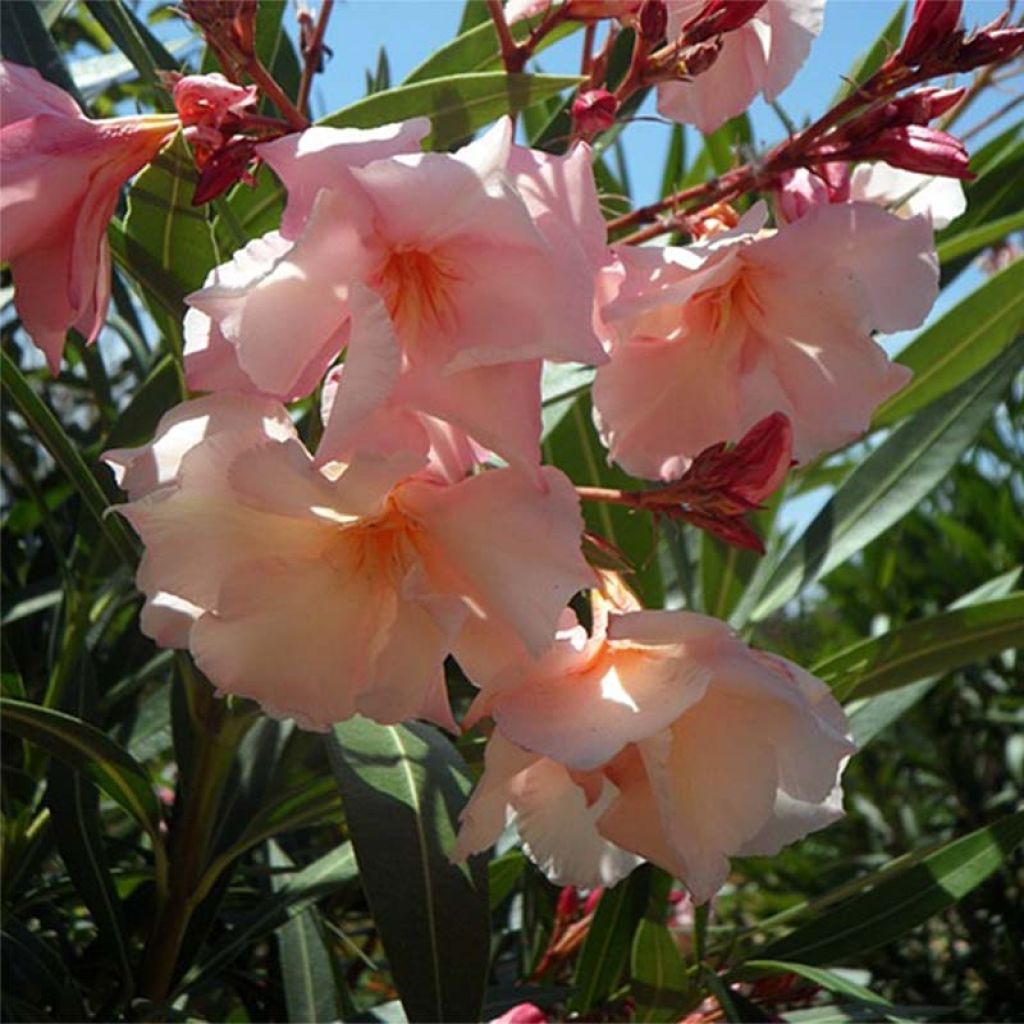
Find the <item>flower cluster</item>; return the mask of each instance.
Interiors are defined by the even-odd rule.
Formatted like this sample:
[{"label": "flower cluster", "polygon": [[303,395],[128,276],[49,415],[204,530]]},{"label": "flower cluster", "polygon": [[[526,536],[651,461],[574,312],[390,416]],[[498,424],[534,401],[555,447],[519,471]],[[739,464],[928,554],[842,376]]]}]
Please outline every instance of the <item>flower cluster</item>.
[{"label": "flower cluster", "polygon": [[[863,434],[875,408],[908,381],[872,336],[921,324],[938,291],[932,229],[962,210],[959,191],[936,193],[903,162],[848,169],[846,161],[882,155],[887,132],[924,127],[951,99],[927,89],[862,114],[828,144],[803,145],[804,166],[780,166],[769,185],[776,216],[760,201],[741,215],[724,200],[687,220],[691,244],[648,247],[609,241],[584,140],[558,156],[516,145],[508,117],[454,153],[424,152],[425,118],[363,130],[313,126],[269,139],[245,135],[257,91],[214,76],[180,78],[173,89],[180,116],[89,122],[66,95],[26,69],[4,65],[4,239],[23,323],[56,371],[67,326],[96,337],[108,292],[104,230],[122,181],[146,163],[181,123],[216,192],[253,157],[267,163],[288,193],[279,228],[247,244],[186,299],[184,370],[193,398],[165,413],[150,444],[104,455],[130,500],[119,508],[146,546],[136,581],[146,598],[140,627],[161,645],[186,649],[219,692],[253,698],[268,712],[317,731],[358,713],[388,724],[420,717],[459,730],[444,680],[450,655],[479,692],[460,725],[492,722],[483,776],[466,809],[457,851],[465,857],[492,844],[510,822],[547,876],[564,885],[609,886],[646,858],[681,878],[696,901],[708,900],[726,878],[731,855],[771,852],[841,815],[840,771],[853,749],[843,713],[823,683],[785,659],[748,647],[726,624],[691,611],[644,610],[619,577],[593,568],[583,556],[580,500],[611,500],[697,525],[751,549],[760,544],[744,517],[778,489],[791,466],[836,449]],[[587,19],[615,16],[633,24],[639,43],[630,81],[657,81],[661,112],[711,131],[760,93],[773,98],[797,71],[821,25],[823,1],[575,3],[510,3],[512,16]],[[593,415],[610,460],[653,486],[630,493],[576,487],[559,469],[541,465],[541,373],[545,360],[594,366]],[[583,138],[613,123],[618,99],[583,89],[573,109]],[[310,451],[285,404],[318,395],[322,426]],[[40,214],[46,160],[84,168]],[[250,5],[233,7],[231,61],[245,63]],[[923,169],[963,177],[961,156]],[[922,38],[912,48],[920,61],[938,45]]]}]

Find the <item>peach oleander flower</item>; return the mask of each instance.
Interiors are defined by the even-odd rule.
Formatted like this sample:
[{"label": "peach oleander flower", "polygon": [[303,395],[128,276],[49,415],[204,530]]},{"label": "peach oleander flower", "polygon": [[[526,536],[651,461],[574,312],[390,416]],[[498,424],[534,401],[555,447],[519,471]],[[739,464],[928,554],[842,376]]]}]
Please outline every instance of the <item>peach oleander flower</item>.
[{"label": "peach oleander flower", "polygon": [[[540,406],[538,383],[542,358],[597,363],[606,358],[592,327],[595,274],[606,257],[600,213],[585,146],[560,159],[512,147],[510,122],[506,119],[456,154],[404,153],[345,168],[322,186],[336,152],[325,146],[323,158],[276,162],[263,151],[290,191],[281,232],[249,245],[230,267],[214,271],[215,283],[188,297],[195,310],[186,320],[190,385],[205,386],[194,372],[196,353],[202,348],[219,370],[217,386],[243,387],[287,399],[307,392],[341,350],[348,347],[346,379],[363,406],[372,391],[380,402],[432,415],[454,424],[513,464],[536,466],[539,458]],[[381,302],[387,316],[367,318],[365,334],[353,323],[351,294],[360,286]],[[328,460],[346,448],[348,426],[327,423],[318,458]],[[234,350],[228,362],[211,355],[225,344]],[[360,379],[358,366],[370,371],[371,379]]]},{"label": "peach oleander flower", "polygon": [[463,813],[456,854],[463,858],[492,844],[510,820],[515,826],[528,854],[554,883],[584,886],[613,885],[645,858],[679,878],[698,903],[708,900],[728,877],[730,856],[775,853],[784,845],[841,817],[839,772],[853,750],[843,712],[822,682],[784,659],[747,647],[723,622],[690,612],[640,611],[612,612],[598,599],[592,636],[564,621],[555,646],[539,658],[516,656],[514,642],[479,629],[456,645],[456,658],[481,689],[466,724],[490,713],[496,725],[485,752],[485,771]]},{"label": "peach oleander flower", "polygon": [[105,321],[110,295],[110,252],[105,234],[123,183],[153,159],[180,122],[175,115],[148,115],[99,120],[87,119],[69,94],[47,81],[34,69],[2,60],[0,72],[0,260],[10,263],[15,289],[15,305],[25,330],[45,355],[51,373],[58,373],[67,329],[76,328],[88,342],[94,341]]},{"label": "peach oleander flower", "polygon": [[701,450],[720,441],[735,441],[759,419],[778,410],[792,422],[794,459],[800,462],[848,443],[867,429],[873,409],[908,382],[910,371],[890,361],[872,337],[872,330],[888,332],[915,327],[923,321],[937,296],[938,269],[929,222],[921,217],[904,220],[873,205],[858,202],[818,206],[779,231],[764,230],[765,204],[757,203],[735,229],[688,247],[619,249],[623,276],[617,296],[601,312],[609,328],[610,362],[598,368],[593,390],[595,420],[612,459],[636,476],[675,480]]},{"label": "peach oleander flower", "polygon": [[[722,48],[712,66],[689,81],[659,82],[657,106],[662,115],[673,120],[694,125],[704,133],[711,133],[729,119],[744,112],[759,92],[770,102],[778,97],[792,79],[807,57],[814,39],[820,32],[823,24],[825,0],[769,0],[745,25],[722,36]],[[684,26],[706,6],[706,0],[668,0],[668,40],[674,40]]]},{"label": "peach oleander flower", "polygon": [[517,469],[497,469],[458,479],[446,476],[447,461],[407,450],[316,468],[279,403],[263,396],[210,395],[177,407],[165,416],[151,445],[107,455],[133,500],[119,508],[146,545],[136,581],[148,599],[142,629],[164,645],[187,647],[218,691],[254,698],[272,715],[292,717],[306,728],[323,729],[358,712],[388,724],[420,716],[455,730],[444,686],[443,662],[463,622],[476,618],[512,633],[537,654],[546,648],[567,599],[595,581],[580,552],[581,517],[574,487],[557,469],[542,469],[543,488]]}]

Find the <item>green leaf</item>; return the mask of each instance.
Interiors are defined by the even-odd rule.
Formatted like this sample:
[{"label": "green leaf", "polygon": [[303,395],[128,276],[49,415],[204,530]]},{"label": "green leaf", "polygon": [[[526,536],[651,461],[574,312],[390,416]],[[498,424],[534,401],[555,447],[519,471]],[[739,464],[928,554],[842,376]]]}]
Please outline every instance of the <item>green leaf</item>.
[{"label": "green leaf", "polygon": [[874,72],[879,69],[888,56],[897,50],[902,40],[906,9],[906,3],[902,2],[899,6],[869,50],[856,61],[845,77],[844,83],[837,92],[832,101],[833,106],[847,97]]},{"label": "green leaf", "polygon": [[679,1021],[687,988],[686,967],[674,938],[665,924],[645,918],[639,924],[634,935],[630,955],[631,992],[635,1005],[634,1021]]},{"label": "green leaf", "polygon": [[[484,13],[484,20],[464,31],[436,51],[407,75],[402,84],[406,86],[421,82],[469,73],[489,71],[502,68],[502,61],[497,35],[492,21],[486,13],[486,6],[481,2]],[[539,53],[554,43],[579,30],[581,23],[565,22],[543,38],[535,52]],[[530,24],[524,20],[511,26],[512,35],[518,41],[529,35]]]},{"label": "green leaf", "polygon": [[1004,350],[1024,328],[1024,260],[1017,260],[992,277],[923,332],[895,358],[914,372],[912,382],[877,410],[873,426],[889,425],[944,395],[987,364]]},{"label": "green leaf", "polygon": [[122,748],[98,729],[68,714],[22,701],[0,698],[3,730],[39,746],[52,756],[61,759],[86,776],[129,813],[150,835],[155,845],[163,843],[158,832],[162,814],[147,772]]},{"label": "green leaf", "polygon": [[442,79],[433,79],[402,86],[366,97],[326,117],[319,123],[331,126],[369,128],[379,124],[427,115],[433,124],[431,134],[424,144],[427,148],[443,149],[506,113],[515,114],[530,105],[578,84],[582,80],[577,76],[509,74],[502,71],[451,75]]},{"label": "green leaf", "polygon": [[11,403],[23,417],[34,435],[55,460],[81,497],[86,507],[101,527],[112,547],[127,564],[135,565],[137,548],[135,542],[120,519],[106,514],[109,508],[107,496],[97,478],[86,464],[76,445],[67,435],[58,420],[37,394],[4,349],[0,354],[0,382]]},{"label": "green leaf", "polygon": [[148,28],[122,0],[85,0],[88,10],[110,36],[116,45],[133,64],[144,82],[154,87],[153,94],[156,105],[163,110],[173,110],[173,103],[167,89],[162,86],[159,71],[164,70],[179,70],[179,63]]},{"label": "green leaf", "polygon": [[756,959],[747,962],[730,972],[729,977],[736,980],[755,980],[760,977],[781,973],[789,973],[796,974],[832,993],[849,997],[858,1001],[882,1007],[890,1007],[891,1003],[883,997],[873,992],[869,989],[833,972],[820,968],[798,963],[775,960]]},{"label": "green leaf", "polygon": [[[294,1022],[331,1022],[339,1019],[339,1008],[335,993],[335,981],[330,957],[317,916],[315,907],[311,906],[288,920],[276,930],[276,935],[288,1020]],[[269,860],[271,868],[293,867],[293,861],[272,841],[269,846]],[[287,883],[285,876],[274,874],[273,879],[274,892],[280,892]]]},{"label": "green leaf", "polygon": [[1016,646],[1024,646],[1024,593],[1019,593],[943,612],[858,643],[816,665],[812,671],[829,684],[839,701],[871,696],[904,686],[928,676],[941,674]]},{"label": "green leaf", "polygon": [[754,574],[761,557],[757,552],[739,548],[735,545],[728,544],[707,533],[701,536],[700,557],[702,611],[721,619],[727,619],[742,597],[745,585]]},{"label": "green leaf", "polygon": [[637,869],[628,877],[603,893],[593,917],[577,963],[570,1009],[584,1015],[609,996],[617,987],[630,959],[634,931],[644,915],[648,900],[650,884],[650,870],[642,867]]},{"label": "green leaf", "polygon": [[361,879],[409,1020],[446,1021],[478,1020],[487,976],[490,931],[486,871],[483,858],[474,857],[465,865],[450,862],[458,820],[473,781],[456,749],[436,730],[425,725],[385,726],[357,717],[335,726],[328,739],[329,759],[343,799],[346,819],[360,868]]},{"label": "green leaf", "polygon": [[1024,229],[1024,209],[990,221],[963,231],[947,239],[936,248],[940,264],[944,264],[973,254],[979,250],[1001,241],[1011,233]]},{"label": "green leaf", "polygon": [[523,875],[526,863],[526,857],[518,850],[511,850],[501,856],[492,860],[488,866],[489,886],[489,904],[492,912],[496,910],[509,896]]},{"label": "green leaf", "polygon": [[287,921],[302,913],[316,901],[355,881],[358,876],[355,857],[350,843],[346,842],[288,878],[269,898],[261,900],[256,911],[238,921],[227,934],[219,939],[214,950],[180,982],[172,996],[219,975],[228,964],[251,949],[252,945]]},{"label": "green leaf", "polygon": [[[257,55],[286,95],[294,99],[298,94],[302,69],[293,44],[286,28],[286,17],[290,17],[288,5],[277,0],[261,0],[256,20],[255,42]],[[277,111],[267,99],[261,107],[263,113],[276,116]]]},{"label": "green leaf", "polygon": [[133,180],[128,192],[128,210],[124,223],[125,234],[176,284],[175,298],[180,308],[186,294],[202,286],[207,273],[219,261],[205,208],[192,206],[192,197],[198,177],[189,148],[180,132],[144,171]]},{"label": "green leaf", "polygon": [[[543,444],[546,461],[564,471],[575,484],[639,490],[642,485],[617,467],[608,464],[608,455],[597,434],[592,421],[590,394],[585,392],[572,401],[562,419],[547,435]],[[636,571],[628,577],[628,582],[637,589],[646,604],[657,608],[663,600],[663,587],[659,565],[654,555],[654,531],[649,515],[603,502],[586,502],[583,509],[587,529],[610,543],[621,552]],[[583,370],[581,380],[591,371]]]},{"label": "green leaf", "polygon": [[[4,917],[2,936],[0,943],[3,952],[4,980],[3,988],[5,1019],[15,1019],[8,1016],[8,1001],[17,998],[25,1007],[18,1019],[26,1021],[47,1020],[84,1021],[89,1019],[78,987],[63,953],[59,952],[40,936],[8,912]],[[53,1006],[57,1013],[53,1016],[43,1012],[43,1006]]]},{"label": "green leaf", "polygon": [[[857,703],[849,711],[850,730],[858,749],[862,749],[884,729],[927,694],[941,680],[940,676],[933,676]],[[985,603],[1009,595],[1022,575],[1023,570],[1019,567],[993,578],[950,604],[950,611]]]},{"label": "green leaf", "polygon": [[759,951],[759,959],[790,960],[813,965],[835,963],[890,942],[954,904],[1001,867],[1024,838],[1024,812],[1018,812],[1002,818],[990,827],[980,829],[944,845],[895,877],[887,877],[872,889],[823,914],[781,939],[771,943]]},{"label": "green leaf", "polygon": [[40,6],[35,3],[15,3],[0,4],[0,52],[5,59],[27,66],[36,68],[44,78],[72,95],[84,110],[85,104],[43,19]]},{"label": "green leaf", "polygon": [[[750,617],[759,621],[867,545],[910,511],[943,479],[989,419],[1024,356],[1023,338],[968,380],[899,427],[851,473],[797,541],[782,556],[762,588],[751,587],[756,604]],[[743,601],[733,618],[742,621],[749,602]]]},{"label": "green leaf", "polygon": [[[51,813],[51,824],[61,856],[78,893],[90,911],[99,933],[99,942],[108,949],[117,963],[122,988],[120,1000],[130,998],[133,975],[128,932],[122,907],[111,872],[99,812],[97,788],[76,769],[60,759],[53,759],[47,773],[46,801]],[[63,695],[62,710],[72,712],[82,720],[93,711],[94,698],[88,656],[83,654],[78,667]]]},{"label": "green leaf", "polygon": [[662,176],[660,195],[664,197],[679,189],[685,171],[686,151],[684,129],[682,125],[677,124],[672,126],[666,160]]}]

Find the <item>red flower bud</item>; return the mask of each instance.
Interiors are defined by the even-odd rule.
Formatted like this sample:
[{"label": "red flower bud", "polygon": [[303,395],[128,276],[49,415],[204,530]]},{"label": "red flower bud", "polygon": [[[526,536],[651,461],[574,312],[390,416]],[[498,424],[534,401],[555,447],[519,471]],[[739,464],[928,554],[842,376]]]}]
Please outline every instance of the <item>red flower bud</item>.
[{"label": "red flower bud", "polygon": [[974,176],[969,167],[969,156],[962,142],[950,134],[931,128],[913,124],[884,130],[872,139],[846,153],[847,158],[862,159],[880,159],[896,167],[919,173],[970,180]]},{"label": "red flower bud", "polygon": [[1006,62],[1019,54],[1024,48],[1024,28],[1003,28],[1008,18],[1004,15],[979,29],[961,45],[954,61],[954,71],[965,72],[986,64]]},{"label": "red flower bud", "polygon": [[618,103],[614,96],[605,89],[596,89],[583,92],[573,101],[571,113],[582,134],[588,137],[610,128],[615,122]]},{"label": "red flower bud", "polygon": [[696,43],[740,28],[756,15],[767,0],[711,0],[683,29],[687,42]]},{"label": "red flower bud", "polygon": [[640,34],[649,42],[656,43],[665,37],[667,29],[668,14],[665,0],[645,0],[639,11],[638,21]]},{"label": "red flower bud", "polygon": [[580,901],[578,893],[575,886],[564,886],[559,894],[556,906],[556,918],[561,920],[574,918],[579,909],[580,905]]},{"label": "red flower bud", "polygon": [[238,118],[257,103],[257,87],[253,85],[243,87],[230,82],[221,74],[214,73],[205,75],[190,75],[179,78],[173,89],[173,100],[183,125],[201,125],[220,128],[228,121]]},{"label": "red flower bud", "polygon": [[193,205],[200,205],[210,201],[220,195],[237,182],[249,178],[249,166],[255,155],[256,140],[243,137],[239,137],[213,153],[205,162],[194,191],[192,201]]},{"label": "red flower bud", "polygon": [[902,46],[896,55],[896,60],[908,65],[914,66],[939,53],[946,47],[953,44],[962,9],[962,0],[915,0],[911,24]]}]

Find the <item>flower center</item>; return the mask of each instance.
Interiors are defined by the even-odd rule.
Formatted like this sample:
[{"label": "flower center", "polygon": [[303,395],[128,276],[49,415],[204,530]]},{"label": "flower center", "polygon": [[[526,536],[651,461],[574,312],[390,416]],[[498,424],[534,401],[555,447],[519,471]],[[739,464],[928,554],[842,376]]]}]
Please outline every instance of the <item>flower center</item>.
[{"label": "flower center", "polygon": [[423,250],[415,248],[398,247],[390,251],[378,272],[376,286],[384,301],[401,340],[407,344],[415,344],[424,334],[436,332],[451,333],[456,327],[455,291],[460,280],[452,260],[438,250]]},{"label": "flower center", "polygon": [[719,336],[729,331],[756,321],[764,314],[763,305],[749,271],[741,269],[729,281],[699,293],[692,299],[687,311],[688,317],[696,332],[706,336]]}]

